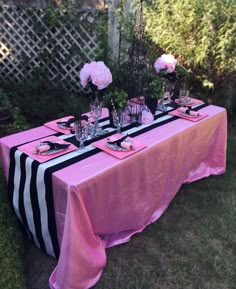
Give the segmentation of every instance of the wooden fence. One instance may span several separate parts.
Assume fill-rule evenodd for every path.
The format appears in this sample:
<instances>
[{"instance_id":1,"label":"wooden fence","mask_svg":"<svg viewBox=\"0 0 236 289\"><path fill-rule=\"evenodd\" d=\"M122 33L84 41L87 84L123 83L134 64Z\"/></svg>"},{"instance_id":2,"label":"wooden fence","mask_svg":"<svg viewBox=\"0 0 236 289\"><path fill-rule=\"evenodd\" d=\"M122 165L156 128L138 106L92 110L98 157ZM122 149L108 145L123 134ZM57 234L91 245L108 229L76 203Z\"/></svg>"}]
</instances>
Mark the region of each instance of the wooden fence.
<instances>
[{"instance_id":1,"label":"wooden fence","mask_svg":"<svg viewBox=\"0 0 236 289\"><path fill-rule=\"evenodd\" d=\"M66 11L64 12L58 10L56 14L41 9L4 6L0 6L0 76L3 79L9 79L19 81L26 78L30 78L35 71L40 71L46 73L49 79L55 84L58 80L62 81L68 89L77 91L79 87L79 72L83 64L95 59L102 51L100 47L98 26L101 16L107 17L107 13L96 11L91 12L89 11L78 12L71 18Z\"/></svg>"},{"instance_id":2,"label":"wooden fence","mask_svg":"<svg viewBox=\"0 0 236 289\"><path fill-rule=\"evenodd\" d=\"M101 47L101 30L103 30L103 41L107 37L110 50L110 58L115 61L118 57L120 46L120 34L117 14L116 10L121 4L121 0L110 0L108 9L102 10L90 9L76 10L47 9L43 9L35 7L28 7L5 5L0 5L0 79L10 79L16 81L20 81L27 78L28 79L35 73L46 73L47 77L55 84L59 81L68 89L72 91L76 91L80 90L79 72L83 64L92 60L101 59L103 55L104 51ZM133 1L129 0L127 6Z\"/></svg>"},{"instance_id":3,"label":"wooden fence","mask_svg":"<svg viewBox=\"0 0 236 289\"><path fill-rule=\"evenodd\" d=\"M28 6L42 8L44 8L50 5L56 5L62 1L59 0L0 0L0 5L23 6L27 7ZM67 0L67 4L68 3L76 5L81 8L93 8L104 9L106 6L106 2L108 1L102 0Z\"/></svg>"}]
</instances>

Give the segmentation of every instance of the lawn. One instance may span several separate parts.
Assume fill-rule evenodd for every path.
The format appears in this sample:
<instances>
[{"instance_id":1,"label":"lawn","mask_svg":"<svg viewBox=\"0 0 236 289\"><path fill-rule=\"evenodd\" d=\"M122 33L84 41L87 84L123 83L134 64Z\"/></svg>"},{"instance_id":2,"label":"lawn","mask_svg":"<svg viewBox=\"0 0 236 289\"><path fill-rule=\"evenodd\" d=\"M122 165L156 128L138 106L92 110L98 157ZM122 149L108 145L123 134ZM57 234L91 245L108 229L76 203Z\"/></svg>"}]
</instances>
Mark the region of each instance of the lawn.
<instances>
[{"instance_id":1,"label":"lawn","mask_svg":"<svg viewBox=\"0 0 236 289\"><path fill-rule=\"evenodd\" d=\"M227 172L223 175L211 177L202 180L182 187L164 215L159 220L145 229L141 234L134 236L130 242L121 246L115 247L107 250L108 264L100 281L95 288L100 289L150 289L232 289L236 289L236 172L236 135L228 138L228 149Z\"/></svg>"},{"instance_id":2,"label":"lawn","mask_svg":"<svg viewBox=\"0 0 236 289\"><path fill-rule=\"evenodd\" d=\"M23 271L23 253L24 247L23 238L19 228L18 224L15 217L9 207L6 190L6 185L3 176L2 170L0 170L0 289L25 289L25 281Z\"/></svg>"},{"instance_id":3,"label":"lawn","mask_svg":"<svg viewBox=\"0 0 236 289\"><path fill-rule=\"evenodd\" d=\"M156 222L149 226L140 234L134 236L130 242L107 250L108 263L100 280L94 289L217 289L236 289L236 284L236 198L236 134L231 134L228 139L227 171L224 175L210 177L191 184L183 185L181 189L163 216ZM48 277L51 272L37 280L37 276L46 264L40 264L40 257L37 257L38 266L35 266L36 270L25 276L23 268L33 267L34 258L21 258L24 251L22 236L17 226L16 221L7 204L5 181L1 173L0 190L0 289L26 289L25 282L27 282L27 289L33 289L37 288L44 289L48 288ZM47 262L47 258L41 253L43 262ZM34 283L29 279L34 277Z\"/></svg>"}]
</instances>

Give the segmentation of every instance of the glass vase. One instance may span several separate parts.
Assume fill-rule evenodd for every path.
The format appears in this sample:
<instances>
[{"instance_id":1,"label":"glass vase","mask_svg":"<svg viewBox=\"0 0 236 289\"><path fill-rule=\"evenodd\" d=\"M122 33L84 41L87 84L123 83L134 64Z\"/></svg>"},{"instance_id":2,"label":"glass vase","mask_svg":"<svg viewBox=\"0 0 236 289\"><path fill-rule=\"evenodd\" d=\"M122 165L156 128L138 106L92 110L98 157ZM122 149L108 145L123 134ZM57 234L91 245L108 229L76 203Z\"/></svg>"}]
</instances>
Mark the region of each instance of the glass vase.
<instances>
[{"instance_id":1,"label":"glass vase","mask_svg":"<svg viewBox=\"0 0 236 289\"><path fill-rule=\"evenodd\" d=\"M99 127L99 118L101 117L102 113L102 102L99 102L98 98L96 96L95 99L90 105L91 114L93 118L94 122L94 125L91 130L91 137L95 137L103 135L103 129Z\"/></svg>"}]
</instances>

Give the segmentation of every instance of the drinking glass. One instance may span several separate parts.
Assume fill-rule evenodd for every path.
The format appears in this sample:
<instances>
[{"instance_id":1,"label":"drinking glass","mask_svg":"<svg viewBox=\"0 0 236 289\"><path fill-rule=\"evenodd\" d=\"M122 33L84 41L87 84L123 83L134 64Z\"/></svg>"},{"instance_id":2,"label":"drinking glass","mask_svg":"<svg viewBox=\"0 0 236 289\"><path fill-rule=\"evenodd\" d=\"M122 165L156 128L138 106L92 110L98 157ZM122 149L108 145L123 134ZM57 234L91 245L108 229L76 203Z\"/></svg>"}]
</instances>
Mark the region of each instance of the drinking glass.
<instances>
[{"instance_id":1,"label":"drinking glass","mask_svg":"<svg viewBox=\"0 0 236 289\"><path fill-rule=\"evenodd\" d=\"M102 103L96 100L94 102L90 104L91 114L94 120L94 125L91 133L92 137L94 137L99 136L103 134L103 132L102 128L99 127L99 118L101 117L102 111Z\"/></svg>"},{"instance_id":2,"label":"drinking glass","mask_svg":"<svg viewBox=\"0 0 236 289\"><path fill-rule=\"evenodd\" d=\"M79 149L84 149L84 142L87 140L89 131L89 125L87 124L82 124L82 122L80 121L75 121L74 123L75 135L76 139L79 143Z\"/></svg>"},{"instance_id":3,"label":"drinking glass","mask_svg":"<svg viewBox=\"0 0 236 289\"><path fill-rule=\"evenodd\" d=\"M117 128L117 134L120 134L121 133L121 129L124 123L125 119L125 114L123 110L114 111L113 109L112 113L113 121L114 126Z\"/></svg>"},{"instance_id":4,"label":"drinking glass","mask_svg":"<svg viewBox=\"0 0 236 289\"><path fill-rule=\"evenodd\" d=\"M164 91L164 95L163 100L169 102L171 102L171 97L173 96L174 90L173 86L174 86L173 84L169 83L165 83L163 89Z\"/></svg>"},{"instance_id":5,"label":"drinking glass","mask_svg":"<svg viewBox=\"0 0 236 289\"><path fill-rule=\"evenodd\" d=\"M186 88L182 88L181 90L180 88L179 95L179 101L181 106L183 106L189 102L190 102L190 97L189 95L190 91Z\"/></svg>"},{"instance_id":6,"label":"drinking glass","mask_svg":"<svg viewBox=\"0 0 236 289\"><path fill-rule=\"evenodd\" d=\"M160 99L159 98L157 108L159 111L166 112L167 110L167 106L166 106L170 101L171 103L171 97L173 96L174 90L174 85L176 85L169 82L165 81L163 83L162 89L162 93Z\"/></svg>"}]
</instances>

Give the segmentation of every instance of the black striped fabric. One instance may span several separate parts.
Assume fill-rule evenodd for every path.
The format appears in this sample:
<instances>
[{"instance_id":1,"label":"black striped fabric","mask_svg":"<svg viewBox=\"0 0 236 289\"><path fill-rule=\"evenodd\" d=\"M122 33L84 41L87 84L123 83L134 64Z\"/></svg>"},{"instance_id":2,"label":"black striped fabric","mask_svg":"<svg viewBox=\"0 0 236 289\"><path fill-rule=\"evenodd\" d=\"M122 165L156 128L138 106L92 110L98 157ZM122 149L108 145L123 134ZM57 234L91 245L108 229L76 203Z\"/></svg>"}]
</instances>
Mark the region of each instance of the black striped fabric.
<instances>
[{"instance_id":1,"label":"black striped fabric","mask_svg":"<svg viewBox=\"0 0 236 289\"><path fill-rule=\"evenodd\" d=\"M60 161L60 157L54 159L54 161L51 165L47 165L47 162L41 164L35 160L33 160L25 154L17 149L17 147L12 147L10 151L10 160L8 186L8 191L10 202L17 216L20 220L28 234L35 244L48 254L54 256L59 257L59 247L57 237L57 232L54 211L54 205L52 185L52 174L57 171L67 167L84 159L92 156L102 151L96 147L79 155L72 156L69 152L63 160L64 161ZM174 116L163 120L157 121L163 116L167 115L168 111L155 116L155 121L148 126L137 126L137 124L128 125L121 130L128 133L130 129L135 128L135 129L129 136L134 137L170 122L174 121L180 117ZM115 132L113 131L107 134L85 142L86 146L97 140L107 137ZM78 144L74 136L69 136L63 139L76 145ZM206 104L202 104L193 109L198 110L208 105ZM54 133L59 137L63 135L59 133ZM101 121L108 120L106 119L102 119ZM102 128L108 127L107 125Z\"/></svg>"}]
</instances>

